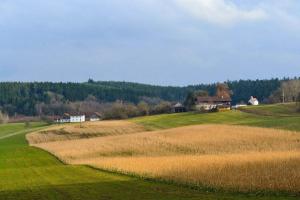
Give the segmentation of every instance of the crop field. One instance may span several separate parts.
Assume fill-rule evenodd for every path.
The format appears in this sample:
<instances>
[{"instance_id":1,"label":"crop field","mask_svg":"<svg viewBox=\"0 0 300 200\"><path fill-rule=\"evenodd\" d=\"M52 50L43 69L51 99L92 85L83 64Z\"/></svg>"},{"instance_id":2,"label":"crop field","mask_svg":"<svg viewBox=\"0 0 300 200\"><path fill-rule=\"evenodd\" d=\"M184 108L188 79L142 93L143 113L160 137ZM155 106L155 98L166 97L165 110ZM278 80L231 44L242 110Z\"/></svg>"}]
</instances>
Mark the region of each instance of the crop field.
<instances>
[{"instance_id":1,"label":"crop field","mask_svg":"<svg viewBox=\"0 0 300 200\"><path fill-rule=\"evenodd\" d=\"M141 132L147 130L143 126L132 122L126 121L101 121L99 122L88 122L81 124L67 124L52 126L42 131L38 131L30 134L26 137L33 143L39 143L53 141L60 141L67 140L80 139L98 137L127 134L132 133Z\"/></svg>"},{"instance_id":2,"label":"crop field","mask_svg":"<svg viewBox=\"0 0 300 200\"><path fill-rule=\"evenodd\" d=\"M47 127L42 123L33 123L28 126L21 124L12 124L0 125L0 199L17 200L55 200L74 199L78 200L91 199L95 200L158 199L166 200L187 199L213 200L218 199L232 199L236 200L249 199L270 200L299 199L299 162L299 142L300 118L298 114L283 117L279 115L267 116L237 111L220 113L204 114L189 113L151 116L138 118L127 121L109 121L79 124L59 125ZM43 148L58 157L53 156L40 148ZM31 143L30 147L26 141L25 136ZM275 129L259 128L267 127Z\"/></svg>"},{"instance_id":3,"label":"crop field","mask_svg":"<svg viewBox=\"0 0 300 200\"><path fill-rule=\"evenodd\" d=\"M34 145L52 153L65 162L71 164L86 164L103 169L129 174L187 184L227 190L247 192L264 191L279 191L296 194L300 192L300 134L296 132L281 130L228 125L197 125L170 129L135 133L86 139L40 143ZM29 136L29 141L33 139L34 144L34 136Z\"/></svg>"},{"instance_id":4,"label":"crop field","mask_svg":"<svg viewBox=\"0 0 300 200\"><path fill-rule=\"evenodd\" d=\"M298 198L282 194L276 195L271 194L267 196L247 194L231 193L215 192L204 190L196 190L174 185L151 181L147 181L137 178L96 170L86 166L75 166L65 165L48 153L39 149L28 146L25 138L25 134L36 130L36 128L43 128L45 124L39 123L35 123L28 127L23 124L14 124L0 125L0 135L10 136L0 140L0 199L3 200L98 200L137 200L145 199L150 200L180 200L184 199L191 200L210 200L221 199L247 200L245 199L260 200L295 200Z\"/></svg>"}]
</instances>

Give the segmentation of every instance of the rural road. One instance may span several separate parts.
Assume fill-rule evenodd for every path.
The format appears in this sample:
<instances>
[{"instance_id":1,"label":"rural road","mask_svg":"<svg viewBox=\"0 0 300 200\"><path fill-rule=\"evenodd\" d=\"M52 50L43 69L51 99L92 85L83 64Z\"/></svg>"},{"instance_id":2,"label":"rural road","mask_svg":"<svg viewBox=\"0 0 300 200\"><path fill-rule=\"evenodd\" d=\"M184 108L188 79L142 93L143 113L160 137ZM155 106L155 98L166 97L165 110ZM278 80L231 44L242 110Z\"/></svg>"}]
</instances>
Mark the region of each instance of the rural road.
<instances>
[{"instance_id":1,"label":"rural road","mask_svg":"<svg viewBox=\"0 0 300 200\"><path fill-rule=\"evenodd\" d=\"M18 135L31 132L36 131L44 128L33 128L35 129L24 130L13 133L3 136L0 137L0 140L12 137Z\"/></svg>"}]
</instances>

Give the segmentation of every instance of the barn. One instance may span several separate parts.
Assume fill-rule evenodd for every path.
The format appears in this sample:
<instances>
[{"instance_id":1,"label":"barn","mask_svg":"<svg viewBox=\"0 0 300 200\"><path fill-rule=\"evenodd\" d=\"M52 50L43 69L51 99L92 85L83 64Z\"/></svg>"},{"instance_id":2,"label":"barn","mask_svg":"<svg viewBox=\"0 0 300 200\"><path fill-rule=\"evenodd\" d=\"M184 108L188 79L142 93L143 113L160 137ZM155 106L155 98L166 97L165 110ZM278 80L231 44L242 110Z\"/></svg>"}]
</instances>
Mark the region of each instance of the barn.
<instances>
[{"instance_id":1,"label":"barn","mask_svg":"<svg viewBox=\"0 0 300 200\"><path fill-rule=\"evenodd\" d=\"M177 113L186 112L186 110L185 106L184 106L180 103L179 102L173 106L173 112Z\"/></svg>"},{"instance_id":2,"label":"barn","mask_svg":"<svg viewBox=\"0 0 300 200\"><path fill-rule=\"evenodd\" d=\"M196 110L204 110L209 111L215 109L222 109L229 110L231 106L231 103L232 101L230 97L222 97L212 96L208 96L206 97L197 97L195 100Z\"/></svg>"}]
</instances>

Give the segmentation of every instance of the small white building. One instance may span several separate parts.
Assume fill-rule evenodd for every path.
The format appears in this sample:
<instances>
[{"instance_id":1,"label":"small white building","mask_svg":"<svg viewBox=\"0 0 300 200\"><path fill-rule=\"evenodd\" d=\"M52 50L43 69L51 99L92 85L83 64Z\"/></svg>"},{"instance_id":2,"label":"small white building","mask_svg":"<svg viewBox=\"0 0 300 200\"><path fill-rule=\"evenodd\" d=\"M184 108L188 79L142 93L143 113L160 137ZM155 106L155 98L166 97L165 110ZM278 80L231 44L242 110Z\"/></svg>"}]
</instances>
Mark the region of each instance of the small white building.
<instances>
[{"instance_id":1,"label":"small white building","mask_svg":"<svg viewBox=\"0 0 300 200\"><path fill-rule=\"evenodd\" d=\"M90 120L92 122L100 121L100 118L98 117L91 117Z\"/></svg>"},{"instance_id":2,"label":"small white building","mask_svg":"<svg viewBox=\"0 0 300 200\"><path fill-rule=\"evenodd\" d=\"M259 103L258 99L252 96L251 96L250 100L248 102L249 104L255 106L259 105Z\"/></svg>"},{"instance_id":3,"label":"small white building","mask_svg":"<svg viewBox=\"0 0 300 200\"><path fill-rule=\"evenodd\" d=\"M86 120L86 119L85 115L71 115L67 113L65 113L62 117L55 120L56 123L76 123L85 122Z\"/></svg>"},{"instance_id":4,"label":"small white building","mask_svg":"<svg viewBox=\"0 0 300 200\"><path fill-rule=\"evenodd\" d=\"M237 109L242 107L246 107L248 105L244 104L237 104L233 106L232 105L232 109Z\"/></svg>"},{"instance_id":5,"label":"small white building","mask_svg":"<svg viewBox=\"0 0 300 200\"><path fill-rule=\"evenodd\" d=\"M85 119L85 115L74 115L72 116L71 114L70 119L70 123L76 123L85 122L86 120Z\"/></svg>"}]
</instances>

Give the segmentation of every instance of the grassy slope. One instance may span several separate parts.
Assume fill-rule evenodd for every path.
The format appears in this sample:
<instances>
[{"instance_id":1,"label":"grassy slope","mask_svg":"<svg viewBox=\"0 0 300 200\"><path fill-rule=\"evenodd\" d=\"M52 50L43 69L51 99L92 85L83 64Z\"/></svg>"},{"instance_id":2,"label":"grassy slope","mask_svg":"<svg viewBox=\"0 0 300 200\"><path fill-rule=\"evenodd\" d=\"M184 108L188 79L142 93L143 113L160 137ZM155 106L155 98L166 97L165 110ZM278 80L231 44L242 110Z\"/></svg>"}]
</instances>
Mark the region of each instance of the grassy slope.
<instances>
[{"instance_id":1,"label":"grassy slope","mask_svg":"<svg viewBox=\"0 0 300 200\"><path fill-rule=\"evenodd\" d=\"M259 197L236 194L210 193L203 191L198 191L167 184L157 183L145 181L136 178L98 171L84 166L68 166L64 165L51 155L41 150L28 146L24 136L26 133L16 135L12 137L0 140L0 199L37 200L57 200L61 199L68 200L77 199L75 200L88 199L120 199L124 200L129 199L168 199L172 200L181 199L249 199L297 199L292 197ZM14 125L0 125L0 134L8 134L22 130L23 125L18 124Z\"/></svg>"},{"instance_id":2,"label":"grassy slope","mask_svg":"<svg viewBox=\"0 0 300 200\"><path fill-rule=\"evenodd\" d=\"M34 123L30 124L30 126L26 128L24 124L22 123L14 123L16 124L12 124L0 125L0 138L11 134L21 132L19 133L26 132L26 130L38 128L42 127L45 125L42 123Z\"/></svg>"},{"instance_id":3,"label":"grassy slope","mask_svg":"<svg viewBox=\"0 0 300 200\"><path fill-rule=\"evenodd\" d=\"M297 111L296 104L294 103L287 103L285 104L278 104L264 105L254 106L244 107L240 108L240 110L246 112L255 114L259 115L270 116L279 116L283 117L300 116L300 113L298 112Z\"/></svg>"},{"instance_id":4,"label":"grassy slope","mask_svg":"<svg viewBox=\"0 0 300 200\"><path fill-rule=\"evenodd\" d=\"M216 113L204 114L186 113L163 115L159 115L147 117L142 117L133 119L132 121L143 125L151 130L156 129L161 129L170 128L188 125L205 124L226 124L243 125L263 127L276 128L291 130L296 131L300 131L300 115L295 116L291 117L271 116L266 116L248 113L243 112L239 111L227 111L229 112Z\"/></svg>"}]
</instances>

